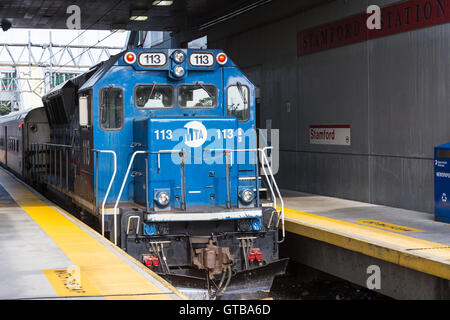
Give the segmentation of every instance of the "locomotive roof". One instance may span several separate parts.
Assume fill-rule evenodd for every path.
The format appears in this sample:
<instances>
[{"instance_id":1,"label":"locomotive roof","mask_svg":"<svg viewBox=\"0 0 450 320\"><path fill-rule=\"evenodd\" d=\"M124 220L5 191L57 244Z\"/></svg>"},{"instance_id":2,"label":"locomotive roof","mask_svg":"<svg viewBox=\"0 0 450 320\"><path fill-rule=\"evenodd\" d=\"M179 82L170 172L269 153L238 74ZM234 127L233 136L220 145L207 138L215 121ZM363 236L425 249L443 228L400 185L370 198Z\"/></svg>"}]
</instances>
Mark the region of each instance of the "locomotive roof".
<instances>
[{"instance_id":1,"label":"locomotive roof","mask_svg":"<svg viewBox=\"0 0 450 320\"><path fill-rule=\"evenodd\" d=\"M107 60L102 63L96 68L95 72L79 89L80 92L91 88L99 81L102 77L117 61L124 53L125 52L120 53L112 56Z\"/></svg>"},{"instance_id":2,"label":"locomotive roof","mask_svg":"<svg viewBox=\"0 0 450 320\"><path fill-rule=\"evenodd\" d=\"M34 110L43 107L38 107L34 108L30 108L19 111L15 111L8 114L0 117L0 123L2 123L15 120L24 119L27 115L30 112Z\"/></svg>"},{"instance_id":3,"label":"locomotive roof","mask_svg":"<svg viewBox=\"0 0 450 320\"><path fill-rule=\"evenodd\" d=\"M58 85L51 90L44 96L42 98L43 101L46 100L51 97L60 93L62 89L69 87L79 87L85 83L88 77L89 78L95 71L97 66L95 66L88 71L75 77L68 80Z\"/></svg>"}]
</instances>

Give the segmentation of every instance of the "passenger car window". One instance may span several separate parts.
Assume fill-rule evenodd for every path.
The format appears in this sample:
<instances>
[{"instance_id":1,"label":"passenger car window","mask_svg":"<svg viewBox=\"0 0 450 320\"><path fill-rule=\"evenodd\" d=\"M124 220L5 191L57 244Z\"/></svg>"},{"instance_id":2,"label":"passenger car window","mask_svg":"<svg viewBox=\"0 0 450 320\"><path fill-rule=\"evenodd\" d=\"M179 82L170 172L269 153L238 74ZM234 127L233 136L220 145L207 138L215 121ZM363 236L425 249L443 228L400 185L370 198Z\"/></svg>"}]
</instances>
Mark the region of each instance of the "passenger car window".
<instances>
[{"instance_id":1,"label":"passenger car window","mask_svg":"<svg viewBox=\"0 0 450 320\"><path fill-rule=\"evenodd\" d=\"M217 104L217 88L213 85L194 84L196 85L180 85L178 88L178 103L180 107L185 108L214 108Z\"/></svg>"},{"instance_id":2,"label":"passenger car window","mask_svg":"<svg viewBox=\"0 0 450 320\"><path fill-rule=\"evenodd\" d=\"M111 130L119 129L123 127L124 109L123 90L119 88L104 88L100 90L100 123L102 129Z\"/></svg>"},{"instance_id":3,"label":"passenger car window","mask_svg":"<svg viewBox=\"0 0 450 320\"><path fill-rule=\"evenodd\" d=\"M140 85L136 87L135 94L135 105L139 108L170 108L174 106L174 90L172 86L166 85L158 85L155 84L151 85Z\"/></svg>"},{"instance_id":4,"label":"passenger car window","mask_svg":"<svg viewBox=\"0 0 450 320\"><path fill-rule=\"evenodd\" d=\"M239 82L237 85L233 85L227 88L227 116L233 117L237 117L241 121L245 121L249 120L250 113L249 106L249 90L247 86L242 86Z\"/></svg>"}]
</instances>

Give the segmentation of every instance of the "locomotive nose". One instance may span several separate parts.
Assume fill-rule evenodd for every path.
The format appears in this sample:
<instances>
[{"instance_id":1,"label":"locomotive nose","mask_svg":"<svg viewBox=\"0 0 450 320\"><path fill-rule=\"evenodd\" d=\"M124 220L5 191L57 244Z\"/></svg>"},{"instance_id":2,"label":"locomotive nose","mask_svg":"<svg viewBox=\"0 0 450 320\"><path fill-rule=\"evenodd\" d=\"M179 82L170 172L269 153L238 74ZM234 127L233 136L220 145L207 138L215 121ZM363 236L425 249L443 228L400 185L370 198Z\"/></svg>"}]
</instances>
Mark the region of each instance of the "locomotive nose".
<instances>
[{"instance_id":1,"label":"locomotive nose","mask_svg":"<svg viewBox=\"0 0 450 320\"><path fill-rule=\"evenodd\" d=\"M185 210L187 206L216 206L231 207L232 203L237 204L238 199L237 184L237 166L227 167L227 158L222 150L235 149L238 142L238 123L235 118L163 117L157 118L135 119L134 124L134 142L138 149L146 152L147 156L135 160L134 171L143 174L134 176L135 181L134 196L139 202L156 211Z\"/></svg>"}]
</instances>

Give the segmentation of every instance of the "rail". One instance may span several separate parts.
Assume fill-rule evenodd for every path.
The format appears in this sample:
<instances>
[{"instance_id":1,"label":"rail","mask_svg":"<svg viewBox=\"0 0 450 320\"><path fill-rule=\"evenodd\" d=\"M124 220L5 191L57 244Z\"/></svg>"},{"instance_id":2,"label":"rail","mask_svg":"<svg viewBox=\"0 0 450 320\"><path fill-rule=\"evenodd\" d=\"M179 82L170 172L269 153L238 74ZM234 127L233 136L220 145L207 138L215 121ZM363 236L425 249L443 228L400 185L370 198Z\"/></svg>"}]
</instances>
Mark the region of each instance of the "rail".
<instances>
[{"instance_id":1,"label":"rail","mask_svg":"<svg viewBox=\"0 0 450 320\"><path fill-rule=\"evenodd\" d=\"M112 176L108 187L104 198L102 202L102 213L101 211L102 217L102 236L104 236L104 226L105 208L106 202L117 172L117 156L115 152L116 151L108 150L99 150L93 149L92 151L96 153L97 165L95 171L96 169L96 178L98 179L98 174L97 170L98 164L98 157L99 153L104 153L111 154L113 155L114 163L114 167ZM96 185L98 189L98 181L97 181ZM115 227L115 232L116 230L116 225ZM116 219L115 222L116 224Z\"/></svg>"}]
</instances>

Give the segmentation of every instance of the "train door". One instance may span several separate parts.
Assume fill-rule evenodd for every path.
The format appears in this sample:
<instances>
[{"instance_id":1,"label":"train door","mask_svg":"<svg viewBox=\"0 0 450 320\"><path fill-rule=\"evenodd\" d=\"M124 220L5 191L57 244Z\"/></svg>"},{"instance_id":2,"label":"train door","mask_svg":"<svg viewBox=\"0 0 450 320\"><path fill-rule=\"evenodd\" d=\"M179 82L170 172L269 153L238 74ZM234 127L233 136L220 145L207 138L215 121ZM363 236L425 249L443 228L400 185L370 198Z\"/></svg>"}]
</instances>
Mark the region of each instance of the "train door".
<instances>
[{"instance_id":1,"label":"train door","mask_svg":"<svg viewBox=\"0 0 450 320\"><path fill-rule=\"evenodd\" d=\"M79 144L76 149L78 154L74 154L74 158L78 159L78 167L75 171L75 180L74 185L75 193L84 200L82 206L94 213L95 213L95 207L91 204L95 204L94 174L94 159L92 150L93 146L92 109L92 94L84 94L87 99L87 113L89 125L83 126L79 126L78 133L79 133L75 140L79 140L77 144L75 141L75 145Z\"/></svg>"},{"instance_id":2,"label":"train door","mask_svg":"<svg viewBox=\"0 0 450 320\"><path fill-rule=\"evenodd\" d=\"M261 95L262 77L261 75L262 65L254 65L256 66L245 67L241 69L245 75L255 86L255 118L256 128L262 128L263 121L263 117L261 105Z\"/></svg>"},{"instance_id":3,"label":"train door","mask_svg":"<svg viewBox=\"0 0 450 320\"><path fill-rule=\"evenodd\" d=\"M224 71L224 112L226 117L236 117L238 120L238 142L237 149L256 149L255 114L255 86L236 68L226 68ZM246 152L240 152L237 156L239 174L246 173L251 173L256 169L254 165L256 160L254 153Z\"/></svg>"}]
</instances>

